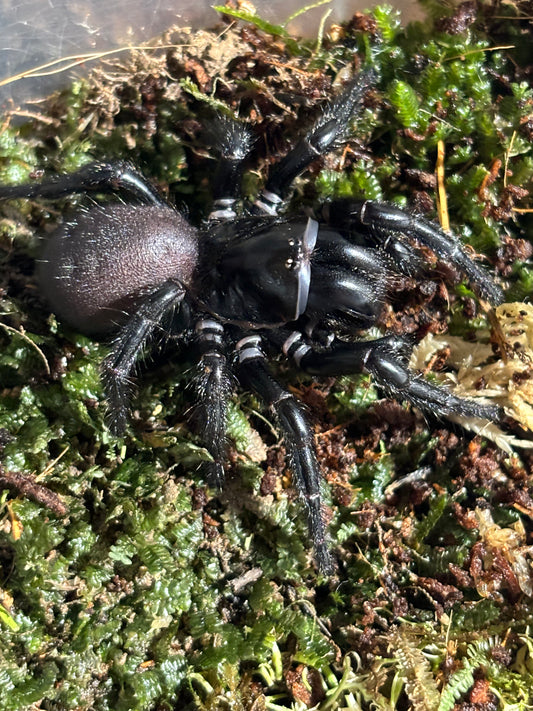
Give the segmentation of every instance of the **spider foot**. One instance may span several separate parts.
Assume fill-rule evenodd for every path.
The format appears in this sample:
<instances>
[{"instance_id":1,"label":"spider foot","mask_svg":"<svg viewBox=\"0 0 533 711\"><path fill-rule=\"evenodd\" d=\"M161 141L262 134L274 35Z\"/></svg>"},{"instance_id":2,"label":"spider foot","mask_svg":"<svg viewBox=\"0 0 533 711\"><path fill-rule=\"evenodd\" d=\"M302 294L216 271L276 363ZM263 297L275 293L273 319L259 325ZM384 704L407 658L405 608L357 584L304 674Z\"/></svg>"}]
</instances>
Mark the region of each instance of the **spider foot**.
<instances>
[{"instance_id":1,"label":"spider foot","mask_svg":"<svg viewBox=\"0 0 533 711\"><path fill-rule=\"evenodd\" d=\"M312 432L307 420L302 404L298 402L294 396L284 390L268 370L265 359L258 349L249 349L240 351L239 379L244 386L254 391L268 404L278 420L285 439L285 444L295 486L306 509L309 534L314 546L316 564L322 573L329 574L333 569L333 560L329 550L327 534L323 511L321 492L321 475L315 452Z\"/></svg>"},{"instance_id":2,"label":"spider foot","mask_svg":"<svg viewBox=\"0 0 533 711\"><path fill-rule=\"evenodd\" d=\"M455 415L498 421L502 419L502 410L498 406L483 404L471 399L458 397L444 387L435 385L409 369L407 362L412 347L407 339L387 336L373 341L349 343L337 341L327 350L317 351L308 346L299 346L299 365L307 372L317 375L345 375L365 370L372 375L378 386L391 396L400 400L407 400L417 407L438 417L447 417ZM296 359L298 349L289 355Z\"/></svg>"},{"instance_id":3,"label":"spider foot","mask_svg":"<svg viewBox=\"0 0 533 711\"><path fill-rule=\"evenodd\" d=\"M409 369L405 363L407 350L407 342L403 339L397 340L386 337L372 343L365 361L365 369L373 375L378 385L395 398L407 400L417 407L438 417L447 417L455 415L485 419L492 421L499 421L502 416L502 411L498 406L483 404L472 399L460 398L444 387L435 385Z\"/></svg>"},{"instance_id":4,"label":"spider foot","mask_svg":"<svg viewBox=\"0 0 533 711\"><path fill-rule=\"evenodd\" d=\"M480 297L487 300L491 305L497 305L503 302L504 295L500 287L496 285L488 273L471 258L456 236L443 230L433 223L389 204L370 201L334 200L327 207L328 220L331 225L342 229L362 233L368 240L386 249L395 261L400 272L408 274L412 272L412 263L413 251L405 242L405 238L412 239L428 247L439 257L453 264L464 274Z\"/></svg>"}]
</instances>

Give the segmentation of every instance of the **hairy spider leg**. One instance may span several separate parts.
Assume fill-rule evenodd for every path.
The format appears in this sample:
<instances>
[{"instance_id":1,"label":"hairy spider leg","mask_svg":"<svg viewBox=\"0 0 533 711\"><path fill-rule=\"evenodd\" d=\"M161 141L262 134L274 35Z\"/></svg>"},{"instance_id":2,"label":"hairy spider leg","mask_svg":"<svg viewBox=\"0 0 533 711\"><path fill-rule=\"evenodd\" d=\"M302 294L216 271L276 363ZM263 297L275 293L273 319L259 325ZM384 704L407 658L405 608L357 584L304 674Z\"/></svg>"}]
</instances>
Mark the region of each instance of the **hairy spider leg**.
<instances>
[{"instance_id":1,"label":"hairy spider leg","mask_svg":"<svg viewBox=\"0 0 533 711\"><path fill-rule=\"evenodd\" d=\"M308 133L283 159L273 166L263 189L253 205L253 211L258 214L276 215L294 180L316 158L331 151L346 140L350 122L368 89L375 82L375 72L370 69L359 74L325 110Z\"/></svg>"},{"instance_id":2,"label":"hairy spider leg","mask_svg":"<svg viewBox=\"0 0 533 711\"><path fill-rule=\"evenodd\" d=\"M267 405L278 420L285 439L285 444L296 488L305 505L306 509L309 533L314 545L316 562L322 573L330 573L334 567L329 550L322 508L320 468L317 461L312 432L306 417L304 407L293 395L286 391L270 372L266 358L260 347L261 337L257 335L244 338L235 345L238 358L238 378L243 387L256 393Z\"/></svg>"},{"instance_id":3,"label":"hairy spider leg","mask_svg":"<svg viewBox=\"0 0 533 711\"><path fill-rule=\"evenodd\" d=\"M192 412L192 418L201 433L206 448L214 460L205 464L206 477L209 484L220 488L224 481L224 463L227 457L226 446L227 415L229 400L234 388L234 378L228 364L225 352L223 325L212 319L204 319L195 323L195 343L199 358L196 368L196 373L192 383L195 393L195 405Z\"/></svg>"},{"instance_id":4,"label":"hairy spider leg","mask_svg":"<svg viewBox=\"0 0 533 711\"><path fill-rule=\"evenodd\" d=\"M241 187L244 163L253 145L253 138L247 126L240 122L224 117L220 117L210 125L208 132L209 137L214 144L220 156L218 167L212 185L213 205L207 220L233 220L236 216L234 208L235 203L241 196Z\"/></svg>"},{"instance_id":5,"label":"hairy spider leg","mask_svg":"<svg viewBox=\"0 0 533 711\"><path fill-rule=\"evenodd\" d=\"M402 244L399 236L403 235L429 247L437 256L446 260L461 270L477 293L492 305L498 305L504 301L504 294L500 287L495 284L487 272L470 257L456 236L441 229L430 221L413 215L393 205L366 200L362 201L346 200L333 200L328 206L328 224L347 232L361 232L377 245L388 245L387 252L394 260L400 272L410 274L413 268L409 261L412 254L411 250L404 251L408 245ZM396 240L390 235L397 235ZM397 249L395 245L402 245Z\"/></svg>"},{"instance_id":6,"label":"hairy spider leg","mask_svg":"<svg viewBox=\"0 0 533 711\"><path fill-rule=\"evenodd\" d=\"M123 161L113 163L101 162L93 162L72 173L49 177L45 181L11 186L0 186L0 199L30 198L37 197L53 199L73 193L90 191L95 192L113 192L126 191L142 202L162 206L167 206L166 202L131 164Z\"/></svg>"},{"instance_id":7,"label":"hairy spider leg","mask_svg":"<svg viewBox=\"0 0 533 711\"><path fill-rule=\"evenodd\" d=\"M143 348L158 326L165 315L180 304L185 294L185 288L178 283L168 280L146 297L121 329L113 342L111 351L102 364L102 374L108 405L109 419L108 426L115 435L121 435L126 428L130 398L130 374Z\"/></svg>"},{"instance_id":8,"label":"hairy spider leg","mask_svg":"<svg viewBox=\"0 0 533 711\"><path fill-rule=\"evenodd\" d=\"M473 400L458 397L445 388L434 385L410 369L406 364L412 348L407 339L388 336L371 341L347 342L335 340L328 348L314 349L299 332L295 332L285 340L284 352L293 359L298 367L311 374L321 376L336 376L353 374L365 371L371 374L378 386L394 398L408 401L420 409L438 417L454 415L479 418L495 421L501 420L502 410L497 406L481 404Z\"/></svg>"}]
</instances>

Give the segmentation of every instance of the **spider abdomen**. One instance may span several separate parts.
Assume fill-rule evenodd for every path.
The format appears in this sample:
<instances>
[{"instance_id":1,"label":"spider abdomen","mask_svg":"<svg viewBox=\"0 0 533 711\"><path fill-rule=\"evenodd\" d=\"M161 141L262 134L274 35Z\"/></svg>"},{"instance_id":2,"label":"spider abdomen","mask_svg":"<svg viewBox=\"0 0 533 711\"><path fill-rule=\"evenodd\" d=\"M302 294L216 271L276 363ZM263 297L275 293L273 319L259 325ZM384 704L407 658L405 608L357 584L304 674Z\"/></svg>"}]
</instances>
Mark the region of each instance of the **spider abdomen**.
<instances>
[{"instance_id":1,"label":"spider abdomen","mask_svg":"<svg viewBox=\"0 0 533 711\"><path fill-rule=\"evenodd\" d=\"M56 314L77 328L87 333L102 333L113 329L125 320L142 297L166 281L173 280L187 286L190 281L198 260L198 233L177 211L169 207L156 205L140 205L134 211L127 205L107 203L81 210L56 230L48 240L38 267L38 278L42 291Z\"/></svg>"}]
</instances>

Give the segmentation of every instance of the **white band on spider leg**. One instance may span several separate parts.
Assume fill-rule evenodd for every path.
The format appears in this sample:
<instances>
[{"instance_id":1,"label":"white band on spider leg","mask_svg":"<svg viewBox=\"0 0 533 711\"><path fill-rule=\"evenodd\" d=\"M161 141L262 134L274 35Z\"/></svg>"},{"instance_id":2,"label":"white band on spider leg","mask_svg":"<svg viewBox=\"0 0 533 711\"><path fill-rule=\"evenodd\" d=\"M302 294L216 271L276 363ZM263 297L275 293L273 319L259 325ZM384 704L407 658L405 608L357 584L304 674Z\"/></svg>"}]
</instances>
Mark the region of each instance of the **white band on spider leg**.
<instances>
[{"instance_id":1,"label":"white band on spider leg","mask_svg":"<svg viewBox=\"0 0 533 711\"><path fill-rule=\"evenodd\" d=\"M236 214L232 206L236 203L236 198L227 197L229 198L222 198L216 199L213 203L213 208L208 217L208 220L222 219L226 220L230 220L236 217Z\"/></svg>"},{"instance_id":2,"label":"white band on spider leg","mask_svg":"<svg viewBox=\"0 0 533 711\"><path fill-rule=\"evenodd\" d=\"M234 210L230 208L215 210L209 213L208 217L208 221L217 220L231 220L235 218L236 214Z\"/></svg>"},{"instance_id":3,"label":"white band on spider leg","mask_svg":"<svg viewBox=\"0 0 533 711\"><path fill-rule=\"evenodd\" d=\"M292 355L293 360L298 367L300 366L301 359L311 350L310 346L306 344L302 344Z\"/></svg>"},{"instance_id":4,"label":"white band on spider leg","mask_svg":"<svg viewBox=\"0 0 533 711\"><path fill-rule=\"evenodd\" d=\"M218 322L214 320L208 319L203 319L196 322L195 327L195 331L198 332L206 330L211 330L219 332L223 332L223 326Z\"/></svg>"},{"instance_id":5,"label":"white band on spider leg","mask_svg":"<svg viewBox=\"0 0 533 711\"><path fill-rule=\"evenodd\" d=\"M369 203L368 199L367 201L366 199L361 206L360 213L360 220L361 224L368 224L366 223L365 222L365 218L367 206Z\"/></svg>"},{"instance_id":6,"label":"white band on spider leg","mask_svg":"<svg viewBox=\"0 0 533 711\"><path fill-rule=\"evenodd\" d=\"M286 357L291 357L299 368L301 360L307 352L311 351L311 347L303 342L303 335L295 330L285 341L282 346L282 351ZM298 347L291 353L292 348L299 343Z\"/></svg>"},{"instance_id":7,"label":"white band on spider leg","mask_svg":"<svg viewBox=\"0 0 533 711\"><path fill-rule=\"evenodd\" d=\"M204 342L212 341L220 345L223 341L222 337L224 330L223 325L213 320L205 319L207 320L201 320L196 323L194 329L197 336L201 337Z\"/></svg>"},{"instance_id":8,"label":"white band on spider leg","mask_svg":"<svg viewBox=\"0 0 533 711\"><path fill-rule=\"evenodd\" d=\"M277 210L272 208L266 203L265 203L258 199L256 199L253 204L261 210L266 214L270 216L276 216L277 214Z\"/></svg>"},{"instance_id":9,"label":"white band on spider leg","mask_svg":"<svg viewBox=\"0 0 533 711\"><path fill-rule=\"evenodd\" d=\"M275 193L263 189L254 202L254 205L269 215L276 217L279 205L284 201L281 197Z\"/></svg>"},{"instance_id":10,"label":"white band on spider leg","mask_svg":"<svg viewBox=\"0 0 533 711\"><path fill-rule=\"evenodd\" d=\"M266 200L273 205L280 205L283 201L281 197L275 193L274 193L265 189L261 191L261 197Z\"/></svg>"},{"instance_id":11,"label":"white band on spider leg","mask_svg":"<svg viewBox=\"0 0 533 711\"><path fill-rule=\"evenodd\" d=\"M233 198L230 197L226 198L219 198L215 200L214 199L213 205L219 207L223 208L224 207L230 207L236 202L236 198Z\"/></svg>"},{"instance_id":12,"label":"white band on spider leg","mask_svg":"<svg viewBox=\"0 0 533 711\"><path fill-rule=\"evenodd\" d=\"M238 353L238 359L241 364L247 360L258 358L264 359L264 354L260 348L261 338L260 336L255 335L253 336L249 336L242 339L236 344L235 349Z\"/></svg>"},{"instance_id":13,"label":"white band on spider leg","mask_svg":"<svg viewBox=\"0 0 533 711\"><path fill-rule=\"evenodd\" d=\"M282 346L282 351L284 355L288 357L290 348L298 341L302 339L302 334L295 330L285 341Z\"/></svg>"}]
</instances>

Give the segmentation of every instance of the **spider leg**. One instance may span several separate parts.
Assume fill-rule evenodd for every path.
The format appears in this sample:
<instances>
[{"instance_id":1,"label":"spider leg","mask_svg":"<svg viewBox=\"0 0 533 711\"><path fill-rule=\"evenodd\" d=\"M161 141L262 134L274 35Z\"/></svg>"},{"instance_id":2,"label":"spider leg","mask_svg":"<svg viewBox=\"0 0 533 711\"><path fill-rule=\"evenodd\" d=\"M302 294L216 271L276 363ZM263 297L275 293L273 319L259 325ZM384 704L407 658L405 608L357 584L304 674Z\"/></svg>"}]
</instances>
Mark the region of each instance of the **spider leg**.
<instances>
[{"instance_id":1,"label":"spider leg","mask_svg":"<svg viewBox=\"0 0 533 711\"><path fill-rule=\"evenodd\" d=\"M279 422L283 433L296 488L306 507L309 533L314 545L317 564L323 573L331 572L333 565L328 547L326 531L323 515L320 489L321 485L321 475L315 452L312 432L306 418L303 405L291 394L285 391L269 371L266 359L259 347L260 336L251 336L243 339L236 345L239 363L238 378L242 386L254 392L270 407Z\"/></svg>"},{"instance_id":2,"label":"spider leg","mask_svg":"<svg viewBox=\"0 0 533 711\"><path fill-rule=\"evenodd\" d=\"M98 162L91 163L72 173L53 176L39 183L31 183L13 186L0 186L0 199L30 198L39 197L54 199L73 193L82 192L111 192L126 191L143 203L166 206L166 202L136 169L127 162L122 161L114 163Z\"/></svg>"},{"instance_id":3,"label":"spider leg","mask_svg":"<svg viewBox=\"0 0 533 711\"><path fill-rule=\"evenodd\" d=\"M253 138L248 128L245 124L221 116L217 121L213 122L209 128L209 137L215 145L220 154L219 164L213 182L212 190L213 196L213 206L207 220L233 220L236 216L233 206L241 194L241 184L245 159L249 153L253 144Z\"/></svg>"},{"instance_id":4,"label":"spider leg","mask_svg":"<svg viewBox=\"0 0 533 711\"><path fill-rule=\"evenodd\" d=\"M420 218L392 205L370 201L335 200L327 206L329 214L328 224L338 228L349 231L358 231L380 245L391 244L388 250L395 260L400 271L408 274L412 272L411 260L412 250L406 245L401 245L401 239L391 241L391 235L403 235L413 239L428 247L439 257L450 262L462 271L479 295L493 305L497 305L503 302L504 296L502 291L483 268L473 261L459 241L457 237L444 231L430 221Z\"/></svg>"},{"instance_id":5,"label":"spider leg","mask_svg":"<svg viewBox=\"0 0 533 711\"><path fill-rule=\"evenodd\" d=\"M304 318L306 332L310 333L316 324L331 325L341 319L343 323L350 322L357 329L369 327L375 323L384 304L387 282L387 274L390 270L390 266L379 251L355 244L336 232L321 227L311 259L311 280Z\"/></svg>"},{"instance_id":6,"label":"spider leg","mask_svg":"<svg viewBox=\"0 0 533 711\"><path fill-rule=\"evenodd\" d=\"M417 407L439 417L454 415L479 418L495 421L501 420L502 412L498 406L480 404L474 400L458 397L445 388L434 385L408 368L407 361L411 348L407 340L388 336L376 340L348 343L336 340L326 349L314 350L299 333L295 331L285 342L283 350L303 371L320 376L332 376L345 375L365 371L371 374L379 387L393 397L402 400L407 400Z\"/></svg>"},{"instance_id":7,"label":"spider leg","mask_svg":"<svg viewBox=\"0 0 533 711\"><path fill-rule=\"evenodd\" d=\"M326 154L344 141L350 124L350 120L356 111L369 87L375 81L375 73L370 70L361 73L347 85L343 92L329 105L305 137L279 162L274 166L260 195L254 203L254 212L258 214L277 215L278 210L293 181L310 163L321 155Z\"/></svg>"},{"instance_id":8,"label":"spider leg","mask_svg":"<svg viewBox=\"0 0 533 711\"><path fill-rule=\"evenodd\" d=\"M112 345L112 349L102 364L102 373L109 411L108 422L110 430L116 435L122 434L126 428L130 396L130 375L134 365L144 345L167 313L182 301L186 290L177 282L167 281L144 299L119 332Z\"/></svg>"},{"instance_id":9,"label":"spider leg","mask_svg":"<svg viewBox=\"0 0 533 711\"><path fill-rule=\"evenodd\" d=\"M208 319L197 322L195 326L195 343L200 355L193 384L196 394L196 404L193 411L193 418L202 434L205 445L214 461L206 464L207 479L210 485L221 487L224 480L224 462L226 458L226 432L228 403L233 387L233 377L227 362L223 340L224 327L216 321Z\"/></svg>"}]
</instances>

